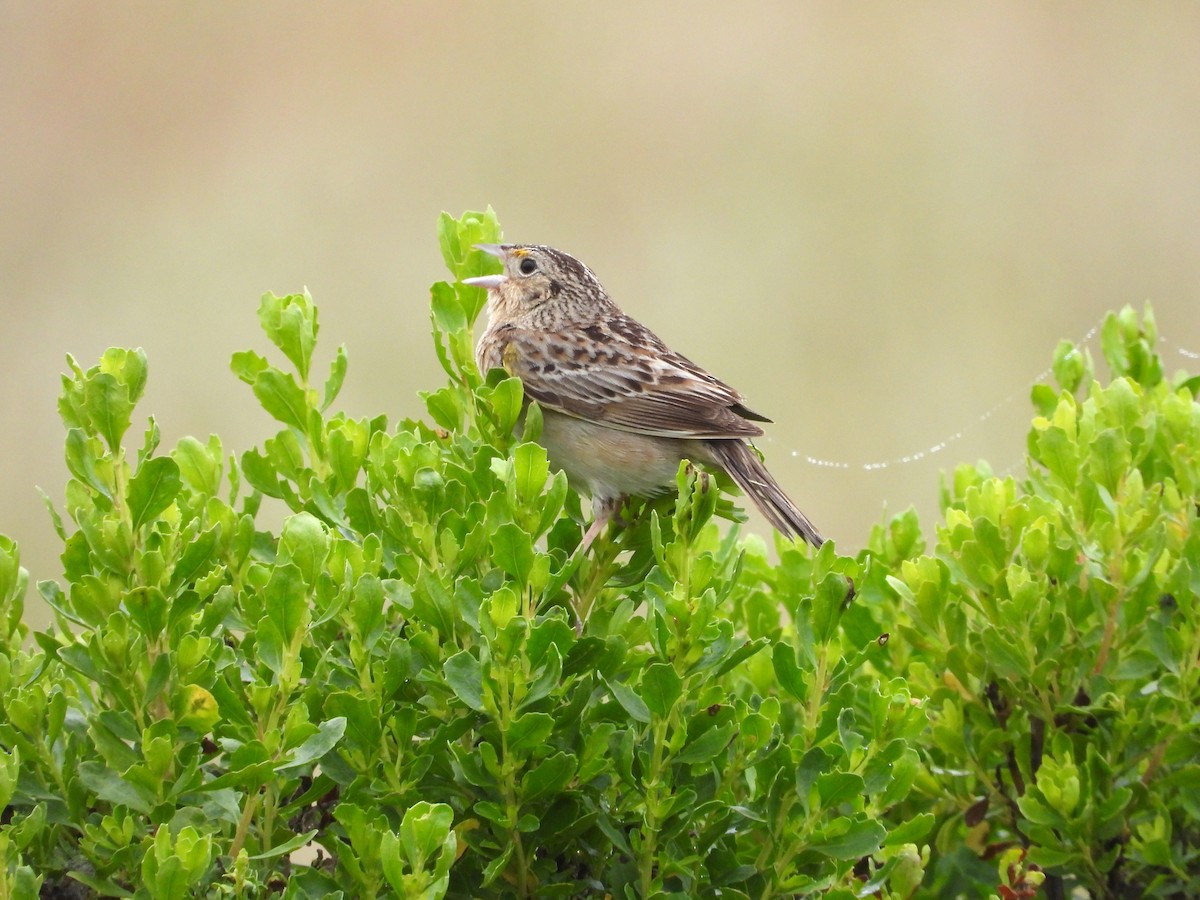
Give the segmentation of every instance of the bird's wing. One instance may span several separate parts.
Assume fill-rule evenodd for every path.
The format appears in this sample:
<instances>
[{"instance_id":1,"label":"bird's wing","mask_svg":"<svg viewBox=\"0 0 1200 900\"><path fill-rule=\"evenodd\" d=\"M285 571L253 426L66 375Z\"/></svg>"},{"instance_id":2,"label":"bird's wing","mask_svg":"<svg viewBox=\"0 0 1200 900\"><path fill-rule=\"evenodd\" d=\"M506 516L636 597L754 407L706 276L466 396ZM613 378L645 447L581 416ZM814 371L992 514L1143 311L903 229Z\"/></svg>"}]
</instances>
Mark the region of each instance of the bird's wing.
<instances>
[{"instance_id":1,"label":"bird's wing","mask_svg":"<svg viewBox=\"0 0 1200 900\"><path fill-rule=\"evenodd\" d=\"M770 421L744 406L740 393L668 347L650 331L630 318L621 315L601 323L553 332L507 327L494 334L489 352L480 359L488 365L499 365L522 380L526 394L546 408L611 427L649 435L689 439L754 437L764 433L752 420Z\"/></svg>"}]
</instances>

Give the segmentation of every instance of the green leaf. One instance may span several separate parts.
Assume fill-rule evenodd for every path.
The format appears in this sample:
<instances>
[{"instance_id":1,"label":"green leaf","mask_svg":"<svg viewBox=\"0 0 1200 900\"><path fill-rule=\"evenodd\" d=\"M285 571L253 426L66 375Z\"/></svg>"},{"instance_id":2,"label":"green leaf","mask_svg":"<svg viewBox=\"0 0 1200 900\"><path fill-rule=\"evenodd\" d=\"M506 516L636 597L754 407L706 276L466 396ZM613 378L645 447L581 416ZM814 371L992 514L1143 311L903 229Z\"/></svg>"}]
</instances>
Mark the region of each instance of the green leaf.
<instances>
[{"instance_id":1,"label":"green leaf","mask_svg":"<svg viewBox=\"0 0 1200 900\"><path fill-rule=\"evenodd\" d=\"M330 373L324 385L323 397L320 409L322 413L330 407L341 391L348 369L348 356L344 343L337 348L335 358L331 364Z\"/></svg>"},{"instance_id":2,"label":"green leaf","mask_svg":"<svg viewBox=\"0 0 1200 900\"><path fill-rule=\"evenodd\" d=\"M102 764L93 760L85 760L80 763L77 770L80 781L100 799L111 803L124 805L140 813L149 814L154 800L153 795L145 789L131 783Z\"/></svg>"},{"instance_id":3,"label":"green leaf","mask_svg":"<svg viewBox=\"0 0 1200 900\"><path fill-rule=\"evenodd\" d=\"M497 528L491 538L493 557L497 565L521 584L527 583L534 560L534 552L531 538L528 534L513 523L504 523Z\"/></svg>"},{"instance_id":4,"label":"green leaf","mask_svg":"<svg viewBox=\"0 0 1200 900\"><path fill-rule=\"evenodd\" d=\"M129 427L134 406L125 387L109 374L101 373L88 378L84 385L84 405L89 419L99 436L103 438L114 455L119 451L123 437Z\"/></svg>"},{"instance_id":5,"label":"green leaf","mask_svg":"<svg viewBox=\"0 0 1200 900\"><path fill-rule=\"evenodd\" d=\"M845 772L832 772L818 776L816 784L822 807L828 809L836 808L839 804L850 801L865 792L863 778L857 774Z\"/></svg>"},{"instance_id":6,"label":"green leaf","mask_svg":"<svg viewBox=\"0 0 1200 900\"><path fill-rule=\"evenodd\" d=\"M310 513L302 512L285 519L280 536L277 561L281 563L295 563L306 585L315 586L329 551L329 535L323 523Z\"/></svg>"},{"instance_id":7,"label":"green leaf","mask_svg":"<svg viewBox=\"0 0 1200 900\"><path fill-rule=\"evenodd\" d=\"M936 820L932 813L920 813L902 824L890 829L884 846L897 847L907 843L915 843L921 840L932 828Z\"/></svg>"},{"instance_id":8,"label":"green leaf","mask_svg":"<svg viewBox=\"0 0 1200 900\"><path fill-rule=\"evenodd\" d=\"M337 477L340 491L347 491L353 487L368 450L369 432L364 422L344 421L329 430L327 437L328 445L328 458Z\"/></svg>"},{"instance_id":9,"label":"green leaf","mask_svg":"<svg viewBox=\"0 0 1200 900\"><path fill-rule=\"evenodd\" d=\"M1078 851L1071 849L1062 849L1035 845L1030 848L1027 861L1043 868L1065 868L1069 869L1078 867L1082 861L1082 856Z\"/></svg>"},{"instance_id":10,"label":"green leaf","mask_svg":"<svg viewBox=\"0 0 1200 900\"><path fill-rule=\"evenodd\" d=\"M709 763L727 747L736 730L736 723L730 722L725 724L712 727L703 732L699 737L688 743L676 757L676 761L681 764L690 765Z\"/></svg>"},{"instance_id":11,"label":"green leaf","mask_svg":"<svg viewBox=\"0 0 1200 900\"><path fill-rule=\"evenodd\" d=\"M149 639L156 640L166 626L167 618L167 599L159 588L151 586L133 590L127 593L124 601L132 621Z\"/></svg>"},{"instance_id":12,"label":"green leaf","mask_svg":"<svg viewBox=\"0 0 1200 900\"><path fill-rule=\"evenodd\" d=\"M478 660L469 651L463 650L448 658L443 666L443 673L447 682L457 697L470 708L478 712L484 712L482 681L482 669Z\"/></svg>"},{"instance_id":13,"label":"green leaf","mask_svg":"<svg viewBox=\"0 0 1200 900\"><path fill-rule=\"evenodd\" d=\"M1089 368L1086 358L1072 342L1062 339L1054 351L1052 368L1055 378L1061 389L1070 393L1076 393Z\"/></svg>"},{"instance_id":14,"label":"green leaf","mask_svg":"<svg viewBox=\"0 0 1200 900\"><path fill-rule=\"evenodd\" d=\"M210 731L220 718L220 711L215 697L205 687L192 684L182 687L179 691L173 708L178 726L190 728L201 734Z\"/></svg>"},{"instance_id":15,"label":"green leaf","mask_svg":"<svg viewBox=\"0 0 1200 900\"><path fill-rule=\"evenodd\" d=\"M173 840L170 827L164 824L159 826L153 842L153 850L142 857L142 881L147 887L151 896L165 900L182 900L189 895L189 889L201 879L211 863L213 847L212 838L208 833L202 834L192 825L182 826Z\"/></svg>"},{"instance_id":16,"label":"green leaf","mask_svg":"<svg viewBox=\"0 0 1200 900\"><path fill-rule=\"evenodd\" d=\"M799 667L794 649L791 644L784 642L775 643L772 655L772 660L776 677L780 686L796 699L805 702L807 697L807 689L804 677Z\"/></svg>"},{"instance_id":17,"label":"green leaf","mask_svg":"<svg viewBox=\"0 0 1200 900\"><path fill-rule=\"evenodd\" d=\"M261 661L270 671L277 675L283 674L287 652L287 645L277 627L265 616L259 620L259 626L255 634L256 656L257 661Z\"/></svg>"},{"instance_id":18,"label":"green leaf","mask_svg":"<svg viewBox=\"0 0 1200 900\"><path fill-rule=\"evenodd\" d=\"M334 691L327 696L324 703L324 712L332 718L339 717L345 718L347 743L350 748L373 752L378 748L382 733L382 726L378 705L359 693L348 691Z\"/></svg>"},{"instance_id":19,"label":"green leaf","mask_svg":"<svg viewBox=\"0 0 1200 900\"><path fill-rule=\"evenodd\" d=\"M220 523L214 525L194 538L185 549L173 570L167 593L171 597L207 570L220 534Z\"/></svg>"},{"instance_id":20,"label":"green leaf","mask_svg":"<svg viewBox=\"0 0 1200 900\"><path fill-rule=\"evenodd\" d=\"M215 435L211 435L207 447L192 436L186 436L180 440L172 454L184 482L194 491L206 497L216 496L220 485L222 452L220 439Z\"/></svg>"},{"instance_id":21,"label":"green leaf","mask_svg":"<svg viewBox=\"0 0 1200 900\"><path fill-rule=\"evenodd\" d=\"M520 708L533 704L547 696L559 685L562 675L562 657L556 645L550 644L542 660L542 664L535 672L536 676L521 702ZM531 639L528 651L530 658L534 658L532 643L536 638L536 631L535 637Z\"/></svg>"},{"instance_id":22,"label":"green leaf","mask_svg":"<svg viewBox=\"0 0 1200 900\"><path fill-rule=\"evenodd\" d=\"M132 521L132 527L136 530L156 518L176 500L182 485L179 466L169 457L156 457L146 461L130 481L128 487L127 502Z\"/></svg>"},{"instance_id":23,"label":"green leaf","mask_svg":"<svg viewBox=\"0 0 1200 900\"><path fill-rule=\"evenodd\" d=\"M293 376L270 368L259 373L254 382L253 390L261 405L272 417L302 433L307 432L308 406L304 392L297 384Z\"/></svg>"},{"instance_id":24,"label":"green leaf","mask_svg":"<svg viewBox=\"0 0 1200 900\"><path fill-rule=\"evenodd\" d=\"M101 452L99 442L87 436L81 428L72 428L68 430L66 441L66 464L72 475L80 481L110 500L113 499L112 487L99 474L97 467Z\"/></svg>"},{"instance_id":25,"label":"green leaf","mask_svg":"<svg viewBox=\"0 0 1200 900\"><path fill-rule=\"evenodd\" d=\"M510 434L514 429L522 411L523 399L523 390L519 378L510 377L496 384L490 391L489 402L496 416L498 434Z\"/></svg>"},{"instance_id":26,"label":"green leaf","mask_svg":"<svg viewBox=\"0 0 1200 900\"><path fill-rule=\"evenodd\" d=\"M614 680L610 680L601 676L604 682L617 701L634 720L646 724L650 723L652 719L651 711L645 702L633 689L622 683Z\"/></svg>"},{"instance_id":27,"label":"green leaf","mask_svg":"<svg viewBox=\"0 0 1200 900\"><path fill-rule=\"evenodd\" d=\"M370 650L381 637L385 626L384 613L384 592L381 580L375 575L368 573L361 576L355 585L353 597L350 603L350 610L352 626L365 647Z\"/></svg>"},{"instance_id":28,"label":"green leaf","mask_svg":"<svg viewBox=\"0 0 1200 900\"><path fill-rule=\"evenodd\" d=\"M515 845L512 841L508 841L500 855L490 861L483 870L481 883L484 888L489 887L504 871L508 866L514 853Z\"/></svg>"},{"instance_id":29,"label":"green leaf","mask_svg":"<svg viewBox=\"0 0 1200 900\"><path fill-rule=\"evenodd\" d=\"M130 403L135 404L140 401L143 395L148 376L148 366L146 354L141 348L129 349L110 347L103 353L96 371L113 376L123 388Z\"/></svg>"},{"instance_id":30,"label":"green leaf","mask_svg":"<svg viewBox=\"0 0 1200 900\"><path fill-rule=\"evenodd\" d=\"M215 778L196 787L197 791L210 792L235 787L242 791L249 793L256 791L271 780L274 775L274 763L267 757L267 752L258 741L245 745L249 753L235 752L230 761L228 770Z\"/></svg>"},{"instance_id":31,"label":"green leaf","mask_svg":"<svg viewBox=\"0 0 1200 900\"><path fill-rule=\"evenodd\" d=\"M1031 794L1027 794L1017 798L1017 804L1023 816L1031 822L1041 825L1057 828L1064 826L1066 822L1062 814L1043 803Z\"/></svg>"},{"instance_id":32,"label":"green leaf","mask_svg":"<svg viewBox=\"0 0 1200 900\"><path fill-rule=\"evenodd\" d=\"M446 282L436 282L431 289L431 312L434 323L438 330L444 333L451 333L467 329L467 321L464 311L454 287Z\"/></svg>"},{"instance_id":33,"label":"green leaf","mask_svg":"<svg viewBox=\"0 0 1200 900\"><path fill-rule=\"evenodd\" d=\"M1101 328L1101 343L1103 354L1115 377L1127 374L1129 370L1130 361L1125 339L1121 326L1121 321L1117 315L1110 312L1105 318ZM1131 311L1130 307L1126 306L1125 310Z\"/></svg>"},{"instance_id":34,"label":"green leaf","mask_svg":"<svg viewBox=\"0 0 1200 900\"><path fill-rule=\"evenodd\" d=\"M1112 494L1116 494L1119 487L1130 467L1131 455L1129 443L1119 429L1110 428L1102 431L1093 439L1088 448L1089 474Z\"/></svg>"},{"instance_id":35,"label":"green leaf","mask_svg":"<svg viewBox=\"0 0 1200 900\"><path fill-rule=\"evenodd\" d=\"M267 620L274 626L285 645L291 644L307 623L309 611L306 582L299 568L293 562L274 566L263 593L263 597Z\"/></svg>"},{"instance_id":36,"label":"green leaf","mask_svg":"<svg viewBox=\"0 0 1200 900\"><path fill-rule=\"evenodd\" d=\"M243 453L241 457L241 471L250 486L268 496L282 498L283 494L280 482L280 477L271 459L256 449L252 449Z\"/></svg>"},{"instance_id":37,"label":"green leaf","mask_svg":"<svg viewBox=\"0 0 1200 900\"><path fill-rule=\"evenodd\" d=\"M523 800L528 803L561 791L573 777L577 768L577 761L575 755L561 751L544 760L532 770L526 773L521 782L521 792Z\"/></svg>"},{"instance_id":38,"label":"green leaf","mask_svg":"<svg viewBox=\"0 0 1200 900\"><path fill-rule=\"evenodd\" d=\"M650 665L643 674L641 682L641 696L647 708L654 714L662 718L668 716L682 693L682 681L672 665L660 662Z\"/></svg>"},{"instance_id":39,"label":"green leaf","mask_svg":"<svg viewBox=\"0 0 1200 900\"><path fill-rule=\"evenodd\" d=\"M289 757L275 767L275 771L282 773L308 766L318 761L339 743L346 731L347 719L343 717L335 717L319 724L317 731L290 753Z\"/></svg>"},{"instance_id":40,"label":"green leaf","mask_svg":"<svg viewBox=\"0 0 1200 900\"><path fill-rule=\"evenodd\" d=\"M9 752L0 751L0 809L7 808L12 798L16 785L17 779L19 775L20 757L19 749L15 747Z\"/></svg>"},{"instance_id":41,"label":"green leaf","mask_svg":"<svg viewBox=\"0 0 1200 900\"><path fill-rule=\"evenodd\" d=\"M405 867L401 851L401 840L397 834L389 830L384 830L380 835L378 853L380 866L387 881L391 886L397 897L405 897L409 894L408 881L411 876L406 874Z\"/></svg>"},{"instance_id":42,"label":"green leaf","mask_svg":"<svg viewBox=\"0 0 1200 900\"><path fill-rule=\"evenodd\" d=\"M525 503L531 503L539 497L544 489L549 473L549 466L545 448L535 443L525 443L517 446L513 451L513 474L515 491L518 498Z\"/></svg>"},{"instance_id":43,"label":"green leaf","mask_svg":"<svg viewBox=\"0 0 1200 900\"><path fill-rule=\"evenodd\" d=\"M457 616L454 599L432 570L422 567L418 576L416 585L411 594L412 602L412 612L415 618L437 629L444 638L454 635Z\"/></svg>"},{"instance_id":44,"label":"green leaf","mask_svg":"<svg viewBox=\"0 0 1200 900\"><path fill-rule=\"evenodd\" d=\"M1005 678L1023 679L1029 677L1031 670L1031 661L1019 642L992 626L985 626L981 635L986 661Z\"/></svg>"},{"instance_id":45,"label":"green leaf","mask_svg":"<svg viewBox=\"0 0 1200 900\"><path fill-rule=\"evenodd\" d=\"M551 733L554 726L554 718L549 714L537 712L528 712L513 718L506 735L509 753L522 754L541 746Z\"/></svg>"},{"instance_id":46,"label":"green leaf","mask_svg":"<svg viewBox=\"0 0 1200 900\"><path fill-rule=\"evenodd\" d=\"M844 860L856 860L877 852L887 836L887 830L878 821L866 819L851 822L844 833L809 846L809 851ZM834 825L846 820L836 820Z\"/></svg>"},{"instance_id":47,"label":"green leaf","mask_svg":"<svg viewBox=\"0 0 1200 900\"><path fill-rule=\"evenodd\" d=\"M296 368L302 382L307 382L314 347L318 331L317 312L310 296L306 290L303 294L294 294L281 297L268 293L262 296L259 311L260 322L269 339L283 352Z\"/></svg>"},{"instance_id":48,"label":"green leaf","mask_svg":"<svg viewBox=\"0 0 1200 900\"><path fill-rule=\"evenodd\" d=\"M437 424L448 431L454 432L462 430L465 411L461 391L454 387L447 387L431 392L419 392L430 414Z\"/></svg>"},{"instance_id":49,"label":"green leaf","mask_svg":"<svg viewBox=\"0 0 1200 900\"><path fill-rule=\"evenodd\" d=\"M251 350L234 353L231 359L230 367L234 374L241 380L250 385L254 384L259 374L271 367L269 361L261 355Z\"/></svg>"},{"instance_id":50,"label":"green leaf","mask_svg":"<svg viewBox=\"0 0 1200 900\"><path fill-rule=\"evenodd\" d=\"M9 604L20 600L24 595L28 580L28 573L20 564L20 557L19 546L5 535L0 535L0 609Z\"/></svg>"},{"instance_id":51,"label":"green leaf","mask_svg":"<svg viewBox=\"0 0 1200 900\"><path fill-rule=\"evenodd\" d=\"M490 208L484 211L466 211L457 219L443 211L438 220L438 238L444 261L455 280L500 271L500 265L498 260L475 249L475 245L481 243L498 243L501 239L500 227L495 214ZM479 306L468 310L468 324L473 322ZM486 292L476 287L468 289L482 298ZM481 306L484 301L480 299L477 303Z\"/></svg>"},{"instance_id":52,"label":"green leaf","mask_svg":"<svg viewBox=\"0 0 1200 900\"><path fill-rule=\"evenodd\" d=\"M460 263L464 254L458 236L459 226L454 217L444 210L439 216L437 226L439 245L445 265L452 275L457 276Z\"/></svg>"},{"instance_id":53,"label":"green leaf","mask_svg":"<svg viewBox=\"0 0 1200 900\"><path fill-rule=\"evenodd\" d=\"M520 440L524 442L537 442L541 435L544 425L544 418L540 406L534 401L530 400L525 409L525 416L521 431Z\"/></svg>"},{"instance_id":54,"label":"green leaf","mask_svg":"<svg viewBox=\"0 0 1200 900\"><path fill-rule=\"evenodd\" d=\"M453 810L448 804L419 801L405 811L401 824L399 837L410 866L415 873L424 870L427 861L445 845L450 835L453 822Z\"/></svg>"},{"instance_id":55,"label":"green leaf","mask_svg":"<svg viewBox=\"0 0 1200 900\"><path fill-rule=\"evenodd\" d=\"M1076 481L1078 468L1078 447L1060 426L1050 426L1035 432L1036 459L1042 463L1065 484L1074 485Z\"/></svg>"},{"instance_id":56,"label":"green leaf","mask_svg":"<svg viewBox=\"0 0 1200 900\"><path fill-rule=\"evenodd\" d=\"M260 853L249 856L249 860L265 860L287 855L309 844L320 831L316 829L297 834L284 842Z\"/></svg>"},{"instance_id":57,"label":"green leaf","mask_svg":"<svg viewBox=\"0 0 1200 900\"><path fill-rule=\"evenodd\" d=\"M62 518L48 494L41 487L35 487L51 519L52 525L56 534L61 541L65 543L68 539Z\"/></svg>"}]
</instances>

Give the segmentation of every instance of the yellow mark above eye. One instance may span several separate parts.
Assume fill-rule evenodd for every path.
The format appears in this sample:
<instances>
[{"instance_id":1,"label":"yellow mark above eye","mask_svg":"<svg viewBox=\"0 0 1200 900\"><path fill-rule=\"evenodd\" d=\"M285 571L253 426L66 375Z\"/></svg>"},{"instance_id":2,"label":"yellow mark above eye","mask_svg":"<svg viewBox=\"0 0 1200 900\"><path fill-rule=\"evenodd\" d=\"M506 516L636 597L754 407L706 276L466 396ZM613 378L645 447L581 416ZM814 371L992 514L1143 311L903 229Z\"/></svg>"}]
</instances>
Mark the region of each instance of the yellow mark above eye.
<instances>
[{"instance_id":1,"label":"yellow mark above eye","mask_svg":"<svg viewBox=\"0 0 1200 900\"><path fill-rule=\"evenodd\" d=\"M518 247L510 251L510 255L520 258L528 255L529 251L527 249Z\"/></svg>"}]
</instances>

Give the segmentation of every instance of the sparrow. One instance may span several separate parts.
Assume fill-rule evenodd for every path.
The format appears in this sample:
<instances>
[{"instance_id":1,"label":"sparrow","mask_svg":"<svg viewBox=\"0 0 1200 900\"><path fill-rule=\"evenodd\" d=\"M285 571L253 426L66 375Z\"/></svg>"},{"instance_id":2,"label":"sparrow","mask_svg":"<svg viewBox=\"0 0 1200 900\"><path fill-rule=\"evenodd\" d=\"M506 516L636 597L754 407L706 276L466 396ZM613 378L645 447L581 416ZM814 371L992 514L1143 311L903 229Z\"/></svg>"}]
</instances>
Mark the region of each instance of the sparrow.
<instances>
[{"instance_id":1,"label":"sparrow","mask_svg":"<svg viewBox=\"0 0 1200 900\"><path fill-rule=\"evenodd\" d=\"M567 253L547 246L522 244L478 244L476 248L501 260L504 272L461 280L487 290L488 324L475 350L481 372L498 367L521 380L526 397L538 402L544 418L540 441L552 465L566 472L570 485L592 497L594 518L579 547L584 553L629 496L652 497L672 490L680 462L684 459L723 469L777 530L819 548L824 539L774 479L748 441L764 433L759 424L771 421L747 407L740 393L667 345L649 329L620 310L591 269Z\"/></svg>"}]
</instances>

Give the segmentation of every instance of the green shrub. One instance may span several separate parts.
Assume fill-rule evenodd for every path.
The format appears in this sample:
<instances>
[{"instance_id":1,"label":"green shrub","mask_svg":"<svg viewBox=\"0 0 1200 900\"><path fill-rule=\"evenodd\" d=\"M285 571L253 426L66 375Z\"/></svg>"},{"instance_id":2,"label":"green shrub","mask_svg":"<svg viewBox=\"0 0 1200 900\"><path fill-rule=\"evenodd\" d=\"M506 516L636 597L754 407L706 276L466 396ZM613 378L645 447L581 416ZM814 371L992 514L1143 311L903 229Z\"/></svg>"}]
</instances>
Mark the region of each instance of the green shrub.
<instances>
[{"instance_id":1,"label":"green shrub","mask_svg":"<svg viewBox=\"0 0 1200 900\"><path fill-rule=\"evenodd\" d=\"M1037 387L1028 480L994 479L983 466L956 471L930 556L911 512L879 527L855 559L777 541L778 560L713 517L738 518L719 477L681 466L678 496L639 506L582 558L580 502L534 441L541 422L514 379L474 370L471 332L485 295L456 282L496 263L470 247L500 238L491 211L440 220L441 248L455 281L432 287L433 342L449 383L423 396L432 423L331 414L348 365L340 347L323 382L313 378L318 314L309 296L263 297L259 318L284 367L252 351L235 354L232 367L282 429L260 449L228 456L219 439L186 439L162 455L152 418L137 449L126 442L148 373L141 351L111 350L87 372L72 361L60 402L68 464L62 581L37 584L56 621L31 639L21 619L26 580L15 544L0 538L0 854L4 859L0 897L29 897L77 883L102 896L704 897L1031 896L1085 887L1094 897L1198 895L1197 751L1200 420L1195 381L1167 385L1155 352L1152 318L1110 316L1103 341L1114 379L1096 385L1087 352L1063 345L1055 356L1061 393ZM255 521L264 496L291 511L276 535Z\"/></svg>"},{"instance_id":2,"label":"green shrub","mask_svg":"<svg viewBox=\"0 0 1200 900\"><path fill-rule=\"evenodd\" d=\"M1104 322L1101 345L1113 378L1105 387L1093 380L1090 355L1064 341L1055 353L1054 372L1060 391L1039 384L1032 393L1037 412L1028 438L1028 478L994 478L985 466L958 468L944 498L945 523L938 526L935 552L924 557L902 547L888 554L889 584L899 597L910 690L928 700L931 730L922 743L930 777L919 786L945 814L936 844L944 856L1027 846L1029 858L1067 885L1083 885L1093 897L1200 897L1200 615L1195 604L1200 582L1200 527L1196 524L1200 479L1200 408L1195 401L1196 379L1168 385L1155 350L1157 331L1148 309L1142 322L1128 309Z\"/></svg>"}]
</instances>

